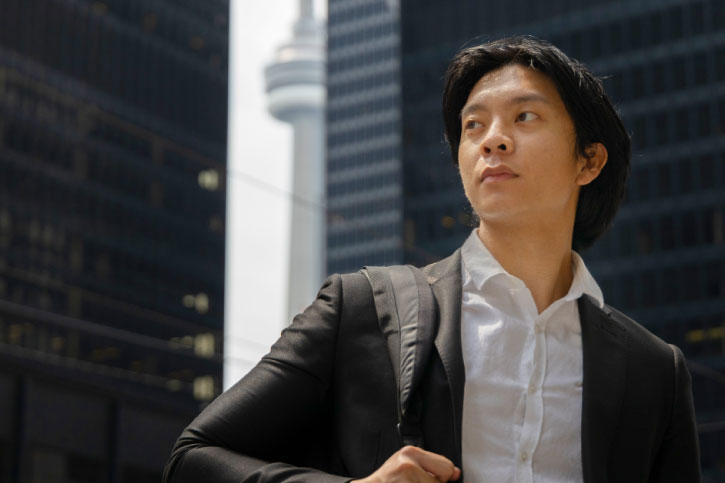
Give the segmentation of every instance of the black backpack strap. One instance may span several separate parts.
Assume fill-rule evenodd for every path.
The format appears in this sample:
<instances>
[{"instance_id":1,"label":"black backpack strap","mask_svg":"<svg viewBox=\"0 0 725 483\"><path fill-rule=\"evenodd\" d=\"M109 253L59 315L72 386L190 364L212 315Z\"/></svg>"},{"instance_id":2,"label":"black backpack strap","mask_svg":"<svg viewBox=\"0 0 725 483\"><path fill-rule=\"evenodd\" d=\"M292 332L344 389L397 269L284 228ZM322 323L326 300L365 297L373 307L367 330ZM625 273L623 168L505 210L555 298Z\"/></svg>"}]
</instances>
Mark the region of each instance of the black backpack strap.
<instances>
[{"instance_id":1,"label":"black backpack strap","mask_svg":"<svg viewBox=\"0 0 725 483\"><path fill-rule=\"evenodd\" d=\"M370 282L381 331L387 342L398 388L398 430L401 444L423 447L424 443L420 425L422 413L422 401L418 390L429 359L434 341L437 318L435 302L430 286L422 272L417 268L410 266L393 266L391 267L366 267L362 270Z\"/></svg>"}]
</instances>

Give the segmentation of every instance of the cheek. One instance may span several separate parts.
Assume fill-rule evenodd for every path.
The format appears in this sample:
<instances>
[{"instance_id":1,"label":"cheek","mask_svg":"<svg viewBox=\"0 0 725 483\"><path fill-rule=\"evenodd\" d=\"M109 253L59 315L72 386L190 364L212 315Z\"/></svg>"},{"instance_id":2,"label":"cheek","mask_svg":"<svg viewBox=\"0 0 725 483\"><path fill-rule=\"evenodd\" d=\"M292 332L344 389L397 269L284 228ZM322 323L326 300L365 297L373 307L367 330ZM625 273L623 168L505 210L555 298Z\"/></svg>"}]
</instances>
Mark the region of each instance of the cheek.
<instances>
[{"instance_id":1,"label":"cheek","mask_svg":"<svg viewBox=\"0 0 725 483\"><path fill-rule=\"evenodd\" d=\"M471 162L467 162L463 156L459 156L459 174L463 184L465 190L467 190L471 185L473 181L475 164Z\"/></svg>"},{"instance_id":2,"label":"cheek","mask_svg":"<svg viewBox=\"0 0 725 483\"><path fill-rule=\"evenodd\" d=\"M458 153L458 160L459 172L461 176L465 181L467 177L471 176L478 158L477 151L471 148L470 143L461 143Z\"/></svg>"},{"instance_id":3,"label":"cheek","mask_svg":"<svg viewBox=\"0 0 725 483\"><path fill-rule=\"evenodd\" d=\"M575 182L577 170L577 161L571 146L562 142L561 144L552 144L542 147L541 152L541 158L542 162L536 164L537 178L546 182L547 185L554 184L570 184Z\"/></svg>"}]
</instances>

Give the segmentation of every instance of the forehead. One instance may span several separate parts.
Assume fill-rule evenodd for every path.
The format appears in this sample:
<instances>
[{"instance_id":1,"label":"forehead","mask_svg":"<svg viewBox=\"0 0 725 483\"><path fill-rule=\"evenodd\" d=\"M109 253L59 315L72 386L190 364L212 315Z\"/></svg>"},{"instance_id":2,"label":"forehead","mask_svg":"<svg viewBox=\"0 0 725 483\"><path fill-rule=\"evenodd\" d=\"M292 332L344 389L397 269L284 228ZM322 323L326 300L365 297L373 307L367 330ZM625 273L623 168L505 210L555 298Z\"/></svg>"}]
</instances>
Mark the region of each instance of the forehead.
<instances>
[{"instance_id":1,"label":"forehead","mask_svg":"<svg viewBox=\"0 0 725 483\"><path fill-rule=\"evenodd\" d=\"M509 64L488 73L479 79L472 89L466 103L488 101L501 101L513 98L531 98L542 97L551 104L560 104L563 108L563 102L554 83L547 75L528 67L516 64Z\"/></svg>"}]
</instances>

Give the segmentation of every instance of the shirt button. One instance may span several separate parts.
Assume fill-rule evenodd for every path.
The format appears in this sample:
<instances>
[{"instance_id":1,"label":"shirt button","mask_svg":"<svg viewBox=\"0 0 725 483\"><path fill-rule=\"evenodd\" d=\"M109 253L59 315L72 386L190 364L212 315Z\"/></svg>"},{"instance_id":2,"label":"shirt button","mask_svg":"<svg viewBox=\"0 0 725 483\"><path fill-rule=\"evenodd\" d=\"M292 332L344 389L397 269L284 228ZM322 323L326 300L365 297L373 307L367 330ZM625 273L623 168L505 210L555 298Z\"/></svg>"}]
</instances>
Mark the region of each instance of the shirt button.
<instances>
[{"instance_id":1,"label":"shirt button","mask_svg":"<svg viewBox=\"0 0 725 483\"><path fill-rule=\"evenodd\" d=\"M531 395L532 394L536 392L536 385L532 382L529 384L528 391Z\"/></svg>"},{"instance_id":2,"label":"shirt button","mask_svg":"<svg viewBox=\"0 0 725 483\"><path fill-rule=\"evenodd\" d=\"M535 324L534 331L535 329L535 333L540 334L544 331L542 326L538 324Z\"/></svg>"},{"instance_id":3,"label":"shirt button","mask_svg":"<svg viewBox=\"0 0 725 483\"><path fill-rule=\"evenodd\" d=\"M520 453L520 458L522 462L526 462L528 459L528 453L524 451Z\"/></svg>"}]
</instances>

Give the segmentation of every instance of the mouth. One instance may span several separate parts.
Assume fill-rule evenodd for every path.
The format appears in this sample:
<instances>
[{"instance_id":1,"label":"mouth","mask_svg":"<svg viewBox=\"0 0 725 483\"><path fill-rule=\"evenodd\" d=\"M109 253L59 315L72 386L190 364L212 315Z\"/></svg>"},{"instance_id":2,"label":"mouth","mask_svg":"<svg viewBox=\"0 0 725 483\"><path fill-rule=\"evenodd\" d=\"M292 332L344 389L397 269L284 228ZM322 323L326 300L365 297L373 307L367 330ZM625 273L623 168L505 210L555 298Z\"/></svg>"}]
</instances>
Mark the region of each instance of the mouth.
<instances>
[{"instance_id":1,"label":"mouth","mask_svg":"<svg viewBox=\"0 0 725 483\"><path fill-rule=\"evenodd\" d=\"M482 173L481 179L483 184L495 183L505 181L517 177L517 175L507 168L508 167L499 166L495 168L485 168Z\"/></svg>"},{"instance_id":2,"label":"mouth","mask_svg":"<svg viewBox=\"0 0 725 483\"><path fill-rule=\"evenodd\" d=\"M503 181L514 178L515 175L508 173L502 173L500 174L496 174L485 176L482 183L487 184L494 183Z\"/></svg>"}]
</instances>

